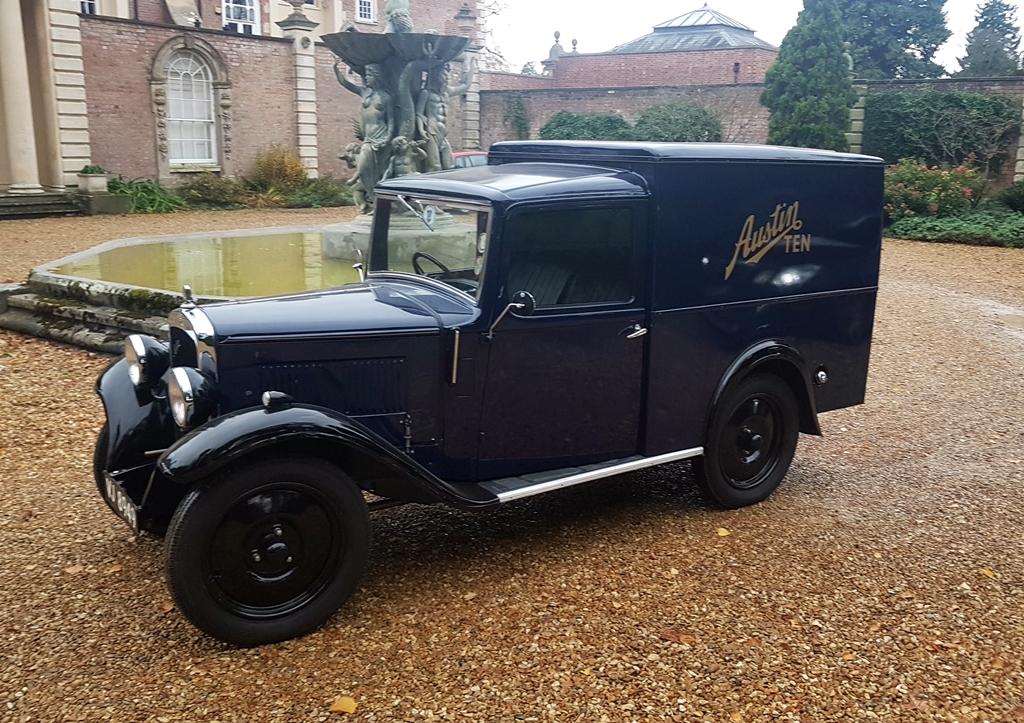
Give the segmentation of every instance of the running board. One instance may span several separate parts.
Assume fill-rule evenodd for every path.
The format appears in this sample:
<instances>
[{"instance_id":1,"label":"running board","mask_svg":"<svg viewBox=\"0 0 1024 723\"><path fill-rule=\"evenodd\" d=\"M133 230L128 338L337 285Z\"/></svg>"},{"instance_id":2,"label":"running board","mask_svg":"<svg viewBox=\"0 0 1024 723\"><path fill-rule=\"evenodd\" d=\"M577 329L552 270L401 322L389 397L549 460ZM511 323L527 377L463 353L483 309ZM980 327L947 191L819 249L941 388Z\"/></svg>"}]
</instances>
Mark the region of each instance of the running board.
<instances>
[{"instance_id":1,"label":"running board","mask_svg":"<svg viewBox=\"0 0 1024 723\"><path fill-rule=\"evenodd\" d=\"M481 482L480 486L492 493L503 503L536 495L650 467L696 457L703 455L703 447L696 448L650 457L636 456L584 467L563 469Z\"/></svg>"}]
</instances>

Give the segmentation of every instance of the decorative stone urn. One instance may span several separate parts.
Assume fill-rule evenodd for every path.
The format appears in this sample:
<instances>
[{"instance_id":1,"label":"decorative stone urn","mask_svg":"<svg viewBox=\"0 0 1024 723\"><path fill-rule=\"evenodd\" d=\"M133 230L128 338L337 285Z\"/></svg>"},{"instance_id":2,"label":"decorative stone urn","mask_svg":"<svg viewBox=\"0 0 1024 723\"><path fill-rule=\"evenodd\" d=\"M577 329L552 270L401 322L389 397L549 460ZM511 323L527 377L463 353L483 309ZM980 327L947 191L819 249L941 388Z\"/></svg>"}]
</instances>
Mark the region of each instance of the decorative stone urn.
<instances>
[{"instance_id":1,"label":"decorative stone urn","mask_svg":"<svg viewBox=\"0 0 1024 723\"><path fill-rule=\"evenodd\" d=\"M78 189L79 193L92 194L107 193L107 176L106 172L95 173L91 172L84 172L84 168L83 171L78 173Z\"/></svg>"}]
</instances>

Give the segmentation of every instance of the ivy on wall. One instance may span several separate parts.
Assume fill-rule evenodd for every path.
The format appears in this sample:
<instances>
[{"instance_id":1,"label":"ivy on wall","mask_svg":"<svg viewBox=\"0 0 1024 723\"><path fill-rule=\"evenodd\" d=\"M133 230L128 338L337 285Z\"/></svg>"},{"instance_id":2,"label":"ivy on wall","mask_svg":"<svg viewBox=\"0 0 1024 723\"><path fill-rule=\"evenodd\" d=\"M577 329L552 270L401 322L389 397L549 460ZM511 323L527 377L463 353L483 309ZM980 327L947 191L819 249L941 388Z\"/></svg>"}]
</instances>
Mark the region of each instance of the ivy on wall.
<instances>
[{"instance_id":1,"label":"ivy on wall","mask_svg":"<svg viewBox=\"0 0 1024 723\"><path fill-rule=\"evenodd\" d=\"M505 111L504 122L512 131L516 139L521 140L528 140L530 136L530 120L523 99L523 93L520 91L512 91L506 96L505 103Z\"/></svg>"},{"instance_id":2,"label":"ivy on wall","mask_svg":"<svg viewBox=\"0 0 1024 723\"><path fill-rule=\"evenodd\" d=\"M540 130L540 138L546 140L596 140L603 141L626 140L649 142L720 142L722 138L722 124L714 112L696 103L684 102L657 105L647 109L632 127L620 114L580 114L562 110L553 116Z\"/></svg>"},{"instance_id":3,"label":"ivy on wall","mask_svg":"<svg viewBox=\"0 0 1024 723\"><path fill-rule=\"evenodd\" d=\"M929 165L958 165L970 159L975 160L987 173L997 173L1007 158L1010 144L1020 133L1020 105L1008 97L960 92L926 92L891 92L868 95L866 105L863 149L865 153L880 156L890 163L895 163L904 158L917 158Z\"/></svg>"}]
</instances>

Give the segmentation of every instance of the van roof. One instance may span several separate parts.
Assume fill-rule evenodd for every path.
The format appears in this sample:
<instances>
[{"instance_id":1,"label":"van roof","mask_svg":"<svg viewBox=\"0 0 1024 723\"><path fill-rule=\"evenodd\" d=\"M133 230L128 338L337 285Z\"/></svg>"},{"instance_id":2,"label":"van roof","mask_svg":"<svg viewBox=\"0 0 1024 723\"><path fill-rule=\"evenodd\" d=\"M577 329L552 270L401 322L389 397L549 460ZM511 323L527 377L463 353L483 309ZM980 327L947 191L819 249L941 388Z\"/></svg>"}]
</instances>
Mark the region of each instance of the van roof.
<instances>
[{"instance_id":1,"label":"van roof","mask_svg":"<svg viewBox=\"0 0 1024 723\"><path fill-rule=\"evenodd\" d=\"M592 163L631 161L652 163L683 161L835 163L877 165L885 164L881 159L869 156L822 150L761 145L710 143L662 143L571 141L512 141L497 143L491 147L489 154L494 160L516 162L518 158L533 160L555 160Z\"/></svg>"},{"instance_id":2,"label":"van roof","mask_svg":"<svg viewBox=\"0 0 1024 723\"><path fill-rule=\"evenodd\" d=\"M477 198L492 201L513 201L599 194L608 195L643 197L648 195L647 184L641 176L627 171L576 164L523 162L503 165L489 165L423 174L405 175L383 181L378 187L381 191L417 194L436 194Z\"/></svg>"}]
</instances>

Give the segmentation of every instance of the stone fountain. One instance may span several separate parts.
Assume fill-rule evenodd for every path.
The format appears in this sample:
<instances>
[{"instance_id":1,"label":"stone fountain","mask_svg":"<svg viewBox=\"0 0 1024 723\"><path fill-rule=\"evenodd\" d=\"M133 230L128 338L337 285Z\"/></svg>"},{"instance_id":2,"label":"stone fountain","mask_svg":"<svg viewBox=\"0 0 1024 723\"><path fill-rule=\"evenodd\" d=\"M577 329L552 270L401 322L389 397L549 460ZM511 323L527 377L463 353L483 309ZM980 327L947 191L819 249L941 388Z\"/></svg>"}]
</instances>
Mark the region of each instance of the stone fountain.
<instances>
[{"instance_id":1,"label":"stone fountain","mask_svg":"<svg viewBox=\"0 0 1024 723\"><path fill-rule=\"evenodd\" d=\"M449 87L450 62L462 53L470 43L469 38L441 35L432 31L416 34L409 11L409 0L388 0L386 7L387 25L385 34L360 33L351 23L341 32L322 36L322 41L339 57L334 69L340 85L361 97L362 116L358 125L358 142L349 145L343 156L356 171L351 181L354 198L364 215L372 211L375 186L382 180L395 176L449 169L454 166L451 148L447 136L448 102L450 97L465 93L473 79L476 64L471 65L463 86Z\"/></svg>"}]
</instances>

